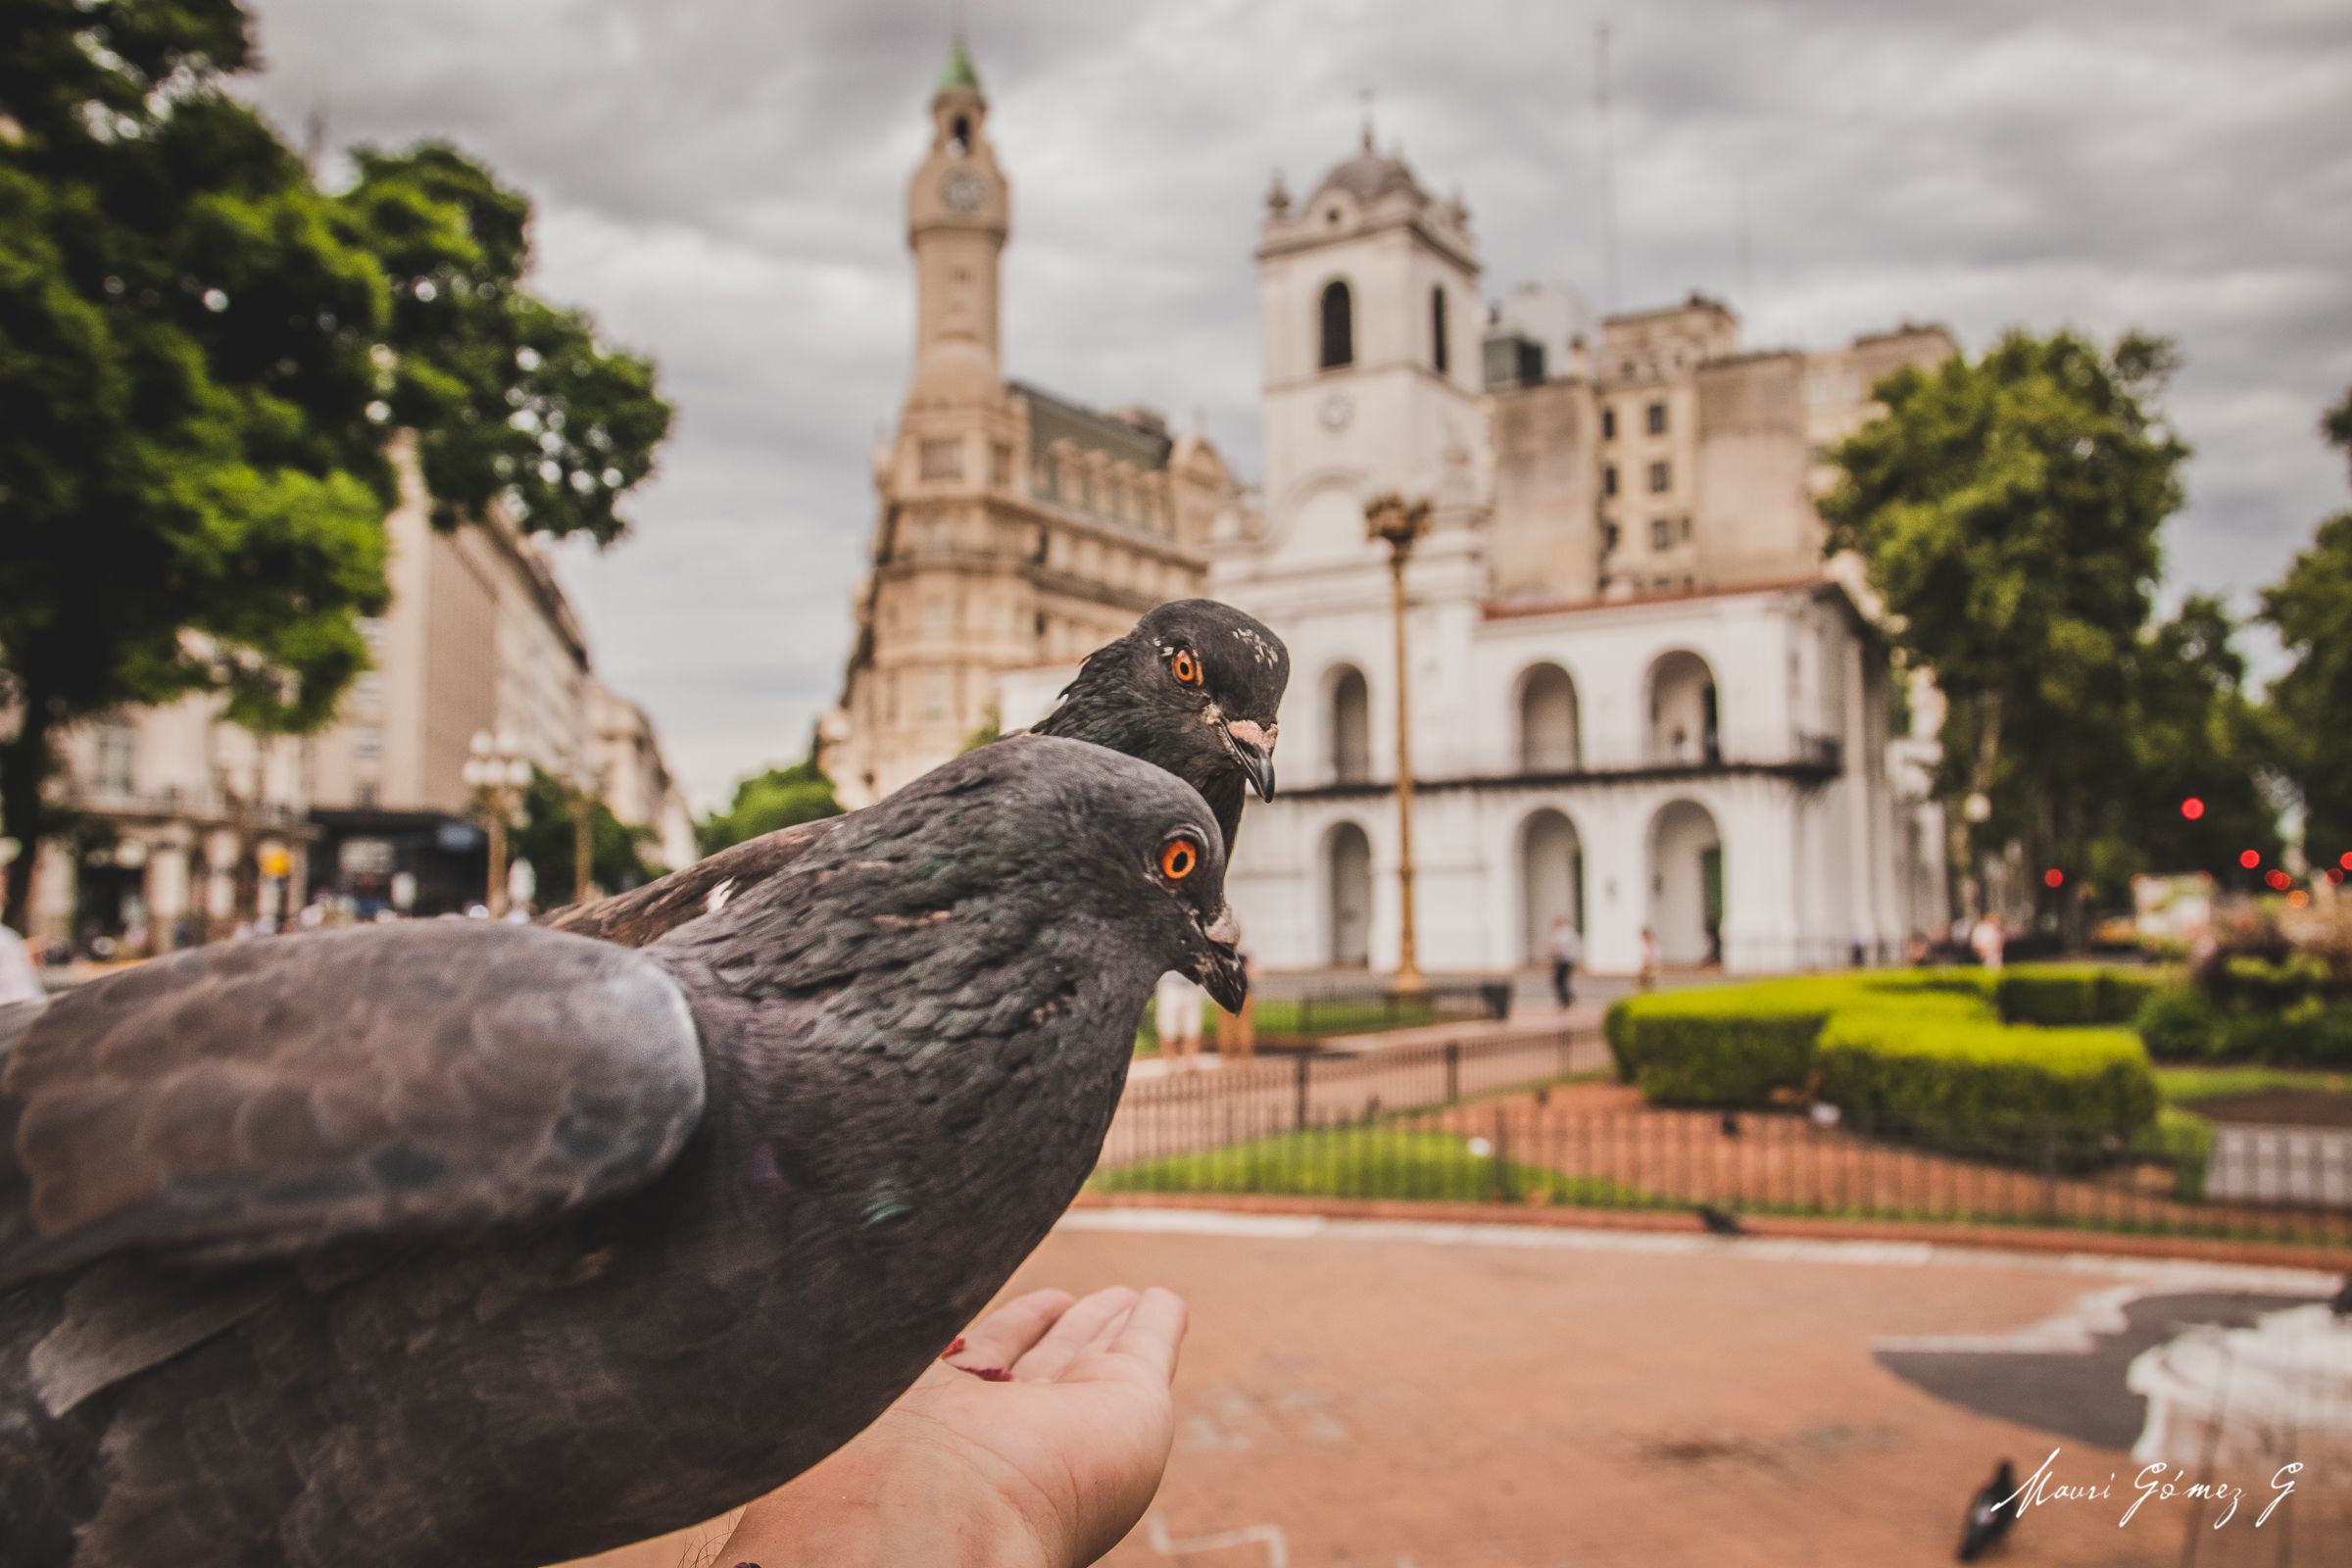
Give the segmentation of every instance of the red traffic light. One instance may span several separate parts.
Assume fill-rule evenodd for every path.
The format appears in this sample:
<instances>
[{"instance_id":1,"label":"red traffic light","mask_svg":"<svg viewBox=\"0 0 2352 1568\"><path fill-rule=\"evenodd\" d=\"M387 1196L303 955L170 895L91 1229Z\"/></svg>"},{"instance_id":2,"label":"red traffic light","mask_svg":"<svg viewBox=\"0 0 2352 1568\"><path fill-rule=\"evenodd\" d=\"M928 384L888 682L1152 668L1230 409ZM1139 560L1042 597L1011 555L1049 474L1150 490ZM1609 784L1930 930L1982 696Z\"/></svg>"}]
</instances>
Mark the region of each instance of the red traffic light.
<instances>
[{"instance_id":1,"label":"red traffic light","mask_svg":"<svg viewBox=\"0 0 2352 1568\"><path fill-rule=\"evenodd\" d=\"M2339 866L2346 871L2352 871L2352 851L2348 851L2339 857Z\"/></svg>"},{"instance_id":2,"label":"red traffic light","mask_svg":"<svg viewBox=\"0 0 2352 1568\"><path fill-rule=\"evenodd\" d=\"M2284 891L2290 884L2291 878L2281 869L2273 869L2268 875L2266 879L2268 883L2274 890Z\"/></svg>"},{"instance_id":3,"label":"red traffic light","mask_svg":"<svg viewBox=\"0 0 2352 1568\"><path fill-rule=\"evenodd\" d=\"M2066 880L2064 871L2054 866L2045 870L2042 880L2047 888L2056 889L2062 886Z\"/></svg>"},{"instance_id":4,"label":"red traffic light","mask_svg":"<svg viewBox=\"0 0 2352 1568\"><path fill-rule=\"evenodd\" d=\"M2205 804L2200 798L2192 796L2182 800L2180 809L2183 818L2192 821L2200 819L2205 813Z\"/></svg>"},{"instance_id":5,"label":"red traffic light","mask_svg":"<svg viewBox=\"0 0 2352 1568\"><path fill-rule=\"evenodd\" d=\"M2258 851L2249 849L2241 853L2238 858L2242 867L2252 869L2258 866L2262 858Z\"/></svg>"}]
</instances>

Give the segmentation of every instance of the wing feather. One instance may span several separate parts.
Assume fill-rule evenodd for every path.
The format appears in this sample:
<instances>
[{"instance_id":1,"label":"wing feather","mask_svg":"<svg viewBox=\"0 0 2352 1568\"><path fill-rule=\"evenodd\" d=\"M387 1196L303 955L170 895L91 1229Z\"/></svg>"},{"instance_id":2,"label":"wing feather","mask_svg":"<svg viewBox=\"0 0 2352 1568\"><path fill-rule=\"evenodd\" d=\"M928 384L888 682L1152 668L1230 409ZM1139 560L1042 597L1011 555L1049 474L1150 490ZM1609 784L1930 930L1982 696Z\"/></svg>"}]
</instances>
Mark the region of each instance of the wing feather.
<instances>
[{"instance_id":1,"label":"wing feather","mask_svg":"<svg viewBox=\"0 0 2352 1568\"><path fill-rule=\"evenodd\" d=\"M558 910L544 920L549 927L632 948L644 947L681 925L711 911L714 898L728 903L782 872L847 818L836 816L783 828L731 847L638 889Z\"/></svg>"},{"instance_id":2,"label":"wing feather","mask_svg":"<svg viewBox=\"0 0 2352 1568\"><path fill-rule=\"evenodd\" d=\"M700 1042L679 985L655 961L612 945L529 928L436 922L203 948L74 990L42 1008L0 1013L0 1287L124 1250L219 1260L282 1255L343 1239L524 1221L641 1187L668 1165L701 1120L705 1090Z\"/></svg>"}]
</instances>

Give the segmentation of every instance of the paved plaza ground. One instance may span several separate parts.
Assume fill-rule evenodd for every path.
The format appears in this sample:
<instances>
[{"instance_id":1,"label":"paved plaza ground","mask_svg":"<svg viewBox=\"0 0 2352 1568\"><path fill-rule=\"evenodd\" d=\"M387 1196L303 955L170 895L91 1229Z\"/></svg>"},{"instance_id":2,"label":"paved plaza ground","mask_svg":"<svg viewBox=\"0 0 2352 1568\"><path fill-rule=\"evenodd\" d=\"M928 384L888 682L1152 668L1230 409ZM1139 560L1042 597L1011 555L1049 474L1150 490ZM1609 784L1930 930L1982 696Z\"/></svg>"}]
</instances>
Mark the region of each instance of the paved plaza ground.
<instances>
[{"instance_id":1,"label":"paved plaza ground","mask_svg":"<svg viewBox=\"0 0 2352 1568\"><path fill-rule=\"evenodd\" d=\"M2052 1502L2031 1512L1995 1562L2080 1565L2177 1564L2193 1530L2200 1565L2352 1563L2352 1521L2340 1491L2307 1488L2257 1533L2248 1507L2221 1531L2198 1529L2187 1501L2150 1502L2119 1529L2137 1466L2117 1445L2138 1422L2138 1399L2119 1386L2126 1355L2069 1316L2122 1288L2241 1318L2322 1291L2321 1277L1856 1244L1816 1244L1088 1209L1066 1219L1011 1287L1166 1284L1189 1297L1195 1315L1178 1386L1180 1434L1165 1487L1146 1522L1107 1561L1123 1568L1772 1568L1851 1564L1882 1568L1949 1562L1966 1500L2003 1455L2029 1471L2057 1446L2059 1481L2114 1485L2114 1500ZM689 1555L673 1542L605 1560L606 1568L671 1568ZM2230 1477L2263 1494L2270 1470Z\"/></svg>"}]
</instances>

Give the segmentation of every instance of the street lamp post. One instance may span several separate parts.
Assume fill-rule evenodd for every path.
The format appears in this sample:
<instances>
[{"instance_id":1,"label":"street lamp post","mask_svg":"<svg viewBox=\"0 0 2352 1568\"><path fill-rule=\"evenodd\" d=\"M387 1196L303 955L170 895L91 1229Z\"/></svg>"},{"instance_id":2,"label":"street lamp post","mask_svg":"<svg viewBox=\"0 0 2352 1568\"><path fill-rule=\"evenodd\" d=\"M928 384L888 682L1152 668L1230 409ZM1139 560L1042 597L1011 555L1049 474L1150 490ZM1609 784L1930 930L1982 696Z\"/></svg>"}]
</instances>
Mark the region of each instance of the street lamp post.
<instances>
[{"instance_id":1,"label":"street lamp post","mask_svg":"<svg viewBox=\"0 0 2352 1568\"><path fill-rule=\"evenodd\" d=\"M1431 508L1427 501L1408 502L1392 491L1375 498L1366 506L1367 536L1389 546L1396 664L1396 784L1398 818L1399 957L1393 983L1396 993L1410 996L1426 992L1426 982L1418 967L1415 905L1415 874L1412 836L1413 781L1410 747L1404 570L1414 546L1428 530Z\"/></svg>"},{"instance_id":2,"label":"street lamp post","mask_svg":"<svg viewBox=\"0 0 2352 1568\"><path fill-rule=\"evenodd\" d=\"M503 916L507 906L507 828L515 798L531 781L530 761L519 755L519 744L512 732L481 730L470 739L469 756L461 773L465 782L484 795L489 838L486 906L494 918Z\"/></svg>"},{"instance_id":3,"label":"street lamp post","mask_svg":"<svg viewBox=\"0 0 2352 1568\"><path fill-rule=\"evenodd\" d=\"M583 772L570 781L570 807L574 831L572 903L585 904L592 896L591 878L593 859L592 814L593 800Z\"/></svg>"}]
</instances>

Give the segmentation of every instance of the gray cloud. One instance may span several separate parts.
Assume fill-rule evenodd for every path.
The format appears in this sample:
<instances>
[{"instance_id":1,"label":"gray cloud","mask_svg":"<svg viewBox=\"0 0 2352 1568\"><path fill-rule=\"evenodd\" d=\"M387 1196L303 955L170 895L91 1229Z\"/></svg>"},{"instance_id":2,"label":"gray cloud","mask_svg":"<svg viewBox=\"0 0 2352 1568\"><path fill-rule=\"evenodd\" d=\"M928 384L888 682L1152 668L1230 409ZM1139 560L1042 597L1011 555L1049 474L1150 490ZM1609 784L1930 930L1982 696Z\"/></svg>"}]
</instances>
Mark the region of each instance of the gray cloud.
<instances>
[{"instance_id":1,"label":"gray cloud","mask_svg":"<svg viewBox=\"0 0 2352 1568\"><path fill-rule=\"evenodd\" d=\"M1754 343L1822 344L1908 318L1947 321L1973 349L2011 325L2173 333L2188 359L2168 406L2197 455L2170 540L2171 584L2249 596L2345 501L2342 465L2316 437L2317 413L2352 379L2352 147L2340 87L2352 66L2352 16L2333 0L1984 1L1935 8L1846 0L1659 0L1611 19L1621 305L1660 303L1697 286L1732 297ZM868 456L901 397L911 317L902 207L946 32L938 1L513 0L254 1L267 68L251 90L289 128L321 110L334 144L452 136L535 196L542 291L591 309L613 336L655 354L680 419L626 543L564 557L606 677L650 707L692 792L709 804L743 770L798 753L835 687L873 512ZM973 43L1015 199L1004 310L1008 369L1086 400L1155 402L1181 420L1197 412L1247 472L1257 466L1254 228L1273 169L1299 192L1353 146L1362 87L1377 87L1377 123L1432 186L1466 196L1494 293L1532 277L1600 289L1592 6L1302 0L1117 6L1091 0L998 0L973 8ZM1744 290L1738 259L1742 185L1750 263Z\"/></svg>"}]
</instances>

